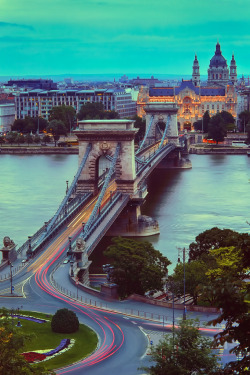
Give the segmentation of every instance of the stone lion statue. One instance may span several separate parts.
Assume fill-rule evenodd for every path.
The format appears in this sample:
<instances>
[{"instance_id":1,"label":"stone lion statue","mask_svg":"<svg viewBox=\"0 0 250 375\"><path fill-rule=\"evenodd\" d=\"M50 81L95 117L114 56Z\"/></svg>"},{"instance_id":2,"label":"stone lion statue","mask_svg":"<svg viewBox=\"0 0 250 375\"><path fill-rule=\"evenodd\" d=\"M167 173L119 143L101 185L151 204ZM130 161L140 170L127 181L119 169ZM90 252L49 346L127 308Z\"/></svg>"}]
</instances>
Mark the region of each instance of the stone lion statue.
<instances>
[{"instance_id":1,"label":"stone lion statue","mask_svg":"<svg viewBox=\"0 0 250 375\"><path fill-rule=\"evenodd\" d=\"M85 248L85 241L82 239L84 238L78 237L76 241L76 251L83 252Z\"/></svg>"},{"instance_id":2,"label":"stone lion statue","mask_svg":"<svg viewBox=\"0 0 250 375\"><path fill-rule=\"evenodd\" d=\"M15 246L15 242L14 244L13 240L11 240L9 236L5 236L3 239L3 244L5 248L11 248Z\"/></svg>"}]
</instances>

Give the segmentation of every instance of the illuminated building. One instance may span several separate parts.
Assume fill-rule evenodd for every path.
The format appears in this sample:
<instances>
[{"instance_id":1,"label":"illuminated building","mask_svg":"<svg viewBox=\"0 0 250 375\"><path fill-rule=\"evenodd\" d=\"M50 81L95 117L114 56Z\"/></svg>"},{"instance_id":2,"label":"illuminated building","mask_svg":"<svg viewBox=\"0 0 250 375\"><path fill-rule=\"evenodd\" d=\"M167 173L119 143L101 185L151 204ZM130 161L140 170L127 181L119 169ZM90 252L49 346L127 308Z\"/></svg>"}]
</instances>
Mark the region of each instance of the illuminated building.
<instances>
[{"instance_id":1,"label":"illuminated building","mask_svg":"<svg viewBox=\"0 0 250 375\"><path fill-rule=\"evenodd\" d=\"M235 60L233 54L230 66L230 75L225 58L222 56L219 43L217 43L215 54L210 61L208 72L208 86L200 86L200 69L196 54L193 64L192 80L182 80L180 86L166 87L141 87L139 92L137 104L138 114L141 117L145 115L143 108L147 102L176 102L179 107L177 116L180 130L190 130L194 129L193 123L201 119L208 109L210 116L222 111L229 111L236 119L237 103L237 94L235 89L235 85L237 80L237 73Z\"/></svg>"}]
</instances>

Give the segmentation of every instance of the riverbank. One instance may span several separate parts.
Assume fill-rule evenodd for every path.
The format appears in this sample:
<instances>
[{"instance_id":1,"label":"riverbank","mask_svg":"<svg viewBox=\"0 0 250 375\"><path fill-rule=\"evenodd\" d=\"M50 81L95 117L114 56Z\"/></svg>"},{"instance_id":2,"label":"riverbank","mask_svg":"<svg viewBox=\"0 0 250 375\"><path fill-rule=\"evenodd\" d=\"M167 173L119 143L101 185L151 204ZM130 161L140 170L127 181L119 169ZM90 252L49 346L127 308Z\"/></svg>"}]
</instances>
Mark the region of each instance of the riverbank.
<instances>
[{"instance_id":1,"label":"riverbank","mask_svg":"<svg viewBox=\"0 0 250 375\"><path fill-rule=\"evenodd\" d=\"M45 146L37 146L31 145L33 146L4 146L0 147L0 154L16 154L14 155L20 154L24 155L25 154L48 154L46 155L55 154L67 154L69 155L78 154L78 146L66 147Z\"/></svg>"},{"instance_id":2,"label":"riverbank","mask_svg":"<svg viewBox=\"0 0 250 375\"><path fill-rule=\"evenodd\" d=\"M196 154L200 155L201 154L205 155L212 154L218 154L239 155L247 155L248 152L250 152L250 148L248 147L244 147L224 146L218 145L212 144L214 145L191 145L189 149L189 153L192 154Z\"/></svg>"}]
</instances>

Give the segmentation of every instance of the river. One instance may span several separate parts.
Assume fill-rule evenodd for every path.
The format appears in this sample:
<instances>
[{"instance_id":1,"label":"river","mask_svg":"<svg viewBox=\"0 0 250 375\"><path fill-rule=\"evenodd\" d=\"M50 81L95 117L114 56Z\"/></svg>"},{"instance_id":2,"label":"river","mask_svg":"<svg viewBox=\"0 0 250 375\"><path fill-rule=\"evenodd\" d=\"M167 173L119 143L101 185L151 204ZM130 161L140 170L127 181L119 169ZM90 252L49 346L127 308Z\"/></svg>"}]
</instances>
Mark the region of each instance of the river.
<instances>
[{"instance_id":1,"label":"river","mask_svg":"<svg viewBox=\"0 0 250 375\"><path fill-rule=\"evenodd\" d=\"M217 225L220 229L229 228L241 232L249 232L248 219L250 222L249 203L250 173L250 159L245 155L190 155L193 168L188 170L155 170L148 182L148 196L142 208L142 213L153 217L158 220L160 227L160 235L144 238L149 241L160 251L171 260L173 269L178 257L178 248L188 247L198 234ZM19 246L31 235L42 226L44 222L53 216L65 194L67 180L71 182L77 170L78 162L78 155L0 155L1 170L0 187L0 216L1 220L0 241L8 234Z\"/></svg>"}]
</instances>

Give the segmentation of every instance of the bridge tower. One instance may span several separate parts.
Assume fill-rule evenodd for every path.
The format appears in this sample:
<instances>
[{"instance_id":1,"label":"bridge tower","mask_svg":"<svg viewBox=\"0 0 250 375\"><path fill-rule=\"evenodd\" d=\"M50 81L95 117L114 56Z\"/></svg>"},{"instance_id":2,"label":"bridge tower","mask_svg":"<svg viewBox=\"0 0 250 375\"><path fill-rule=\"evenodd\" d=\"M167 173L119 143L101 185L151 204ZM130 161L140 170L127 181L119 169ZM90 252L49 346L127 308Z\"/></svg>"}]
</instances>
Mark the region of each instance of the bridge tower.
<instances>
[{"instance_id":1,"label":"bridge tower","mask_svg":"<svg viewBox=\"0 0 250 375\"><path fill-rule=\"evenodd\" d=\"M174 143L177 147L179 144L178 136L177 113L179 108L175 102L166 102L162 103L156 102L150 102L145 105L144 109L146 113L146 133L148 129L149 130L147 138L147 143L154 143L158 140L157 135L157 127L159 123L163 123L167 124L168 117L170 116L170 120L167 132L167 137L170 143Z\"/></svg>"},{"instance_id":2,"label":"bridge tower","mask_svg":"<svg viewBox=\"0 0 250 375\"><path fill-rule=\"evenodd\" d=\"M134 140L137 129L133 128L134 121L130 120L118 119L112 120L84 120L78 122L79 128L74 132L77 136L79 143L79 166L85 154L87 148L90 143L92 146L88 159L88 160L79 177L77 185L77 192L91 192L95 193L97 191L99 178L98 171L99 162L100 158L105 156L107 159L111 160L115 153L118 142L121 145L120 152L115 168L115 178L117 186L117 190L123 193L133 194L136 188L135 185L136 172L135 161Z\"/></svg>"}]
</instances>

